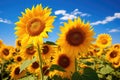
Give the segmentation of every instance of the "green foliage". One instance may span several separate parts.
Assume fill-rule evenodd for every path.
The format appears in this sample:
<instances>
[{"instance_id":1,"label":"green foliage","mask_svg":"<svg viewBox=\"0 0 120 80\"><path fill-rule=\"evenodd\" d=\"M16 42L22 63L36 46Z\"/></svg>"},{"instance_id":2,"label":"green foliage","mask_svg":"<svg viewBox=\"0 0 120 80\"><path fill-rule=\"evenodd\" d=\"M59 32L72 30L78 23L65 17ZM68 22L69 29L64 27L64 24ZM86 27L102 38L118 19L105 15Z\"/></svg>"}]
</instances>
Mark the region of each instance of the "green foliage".
<instances>
[{"instance_id":1,"label":"green foliage","mask_svg":"<svg viewBox=\"0 0 120 80\"><path fill-rule=\"evenodd\" d=\"M45 44L53 45L57 45L53 42L51 41L46 41Z\"/></svg>"},{"instance_id":2,"label":"green foliage","mask_svg":"<svg viewBox=\"0 0 120 80\"><path fill-rule=\"evenodd\" d=\"M54 64L50 67L50 69L48 70L52 71L56 70L60 71L65 72L64 68L61 67L61 66Z\"/></svg>"},{"instance_id":3,"label":"green foliage","mask_svg":"<svg viewBox=\"0 0 120 80\"><path fill-rule=\"evenodd\" d=\"M81 76L79 72L74 72L72 76L72 80L80 80L81 78Z\"/></svg>"},{"instance_id":4,"label":"green foliage","mask_svg":"<svg viewBox=\"0 0 120 80\"><path fill-rule=\"evenodd\" d=\"M61 76L55 75L52 77L52 80L63 80Z\"/></svg>"},{"instance_id":5,"label":"green foliage","mask_svg":"<svg viewBox=\"0 0 120 80\"><path fill-rule=\"evenodd\" d=\"M87 62L89 61L85 62L85 64L89 66L93 65L93 62Z\"/></svg>"},{"instance_id":6,"label":"green foliage","mask_svg":"<svg viewBox=\"0 0 120 80\"><path fill-rule=\"evenodd\" d=\"M107 65L103 67L102 67L100 71L101 74L108 74L112 72L113 70L114 72L114 69L108 65Z\"/></svg>"},{"instance_id":7,"label":"green foliage","mask_svg":"<svg viewBox=\"0 0 120 80\"><path fill-rule=\"evenodd\" d=\"M96 71L91 68L87 67L89 68L84 68L83 74L81 76L81 80L99 80L98 76L96 72Z\"/></svg>"}]
</instances>

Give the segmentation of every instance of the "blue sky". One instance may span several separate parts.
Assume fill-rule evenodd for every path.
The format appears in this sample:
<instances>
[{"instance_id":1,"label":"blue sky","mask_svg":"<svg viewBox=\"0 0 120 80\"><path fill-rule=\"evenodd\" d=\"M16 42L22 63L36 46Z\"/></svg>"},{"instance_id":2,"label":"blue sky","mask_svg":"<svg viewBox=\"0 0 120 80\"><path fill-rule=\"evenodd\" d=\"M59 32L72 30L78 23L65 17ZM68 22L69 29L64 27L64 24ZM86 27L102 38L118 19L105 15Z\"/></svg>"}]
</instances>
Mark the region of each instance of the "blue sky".
<instances>
[{"instance_id":1,"label":"blue sky","mask_svg":"<svg viewBox=\"0 0 120 80\"><path fill-rule=\"evenodd\" d=\"M55 41L56 41L58 37L57 35L60 31L59 32L59 27L63 25L63 22L66 22L69 18L72 19L76 18L76 17L80 16L82 20L85 20L85 22L88 22L88 20L93 27L95 32L96 33L94 37L97 37L97 35L102 33L106 33L110 34L113 39L113 44L116 43L120 43L120 4L120 0L1 0L0 3L0 39L2 39L5 44L10 45L15 45L15 39L14 29L15 25L14 23L18 21L18 16L21 16L21 12L24 12L26 8L30 8L31 9L33 5L35 6L38 4L42 4L43 6L44 7L49 6L47 7L52 8L52 15L56 15L57 17L55 20L54 24L55 28L54 28L52 33L49 33L49 38L44 40Z\"/></svg>"}]
</instances>

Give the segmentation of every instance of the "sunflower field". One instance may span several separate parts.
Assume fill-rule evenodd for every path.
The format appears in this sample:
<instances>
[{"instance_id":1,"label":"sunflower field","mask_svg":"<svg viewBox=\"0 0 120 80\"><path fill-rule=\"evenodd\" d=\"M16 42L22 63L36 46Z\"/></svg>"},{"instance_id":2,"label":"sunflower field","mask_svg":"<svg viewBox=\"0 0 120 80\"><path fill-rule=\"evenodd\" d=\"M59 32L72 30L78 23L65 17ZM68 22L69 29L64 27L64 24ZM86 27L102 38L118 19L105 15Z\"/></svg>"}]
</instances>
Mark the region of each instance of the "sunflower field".
<instances>
[{"instance_id":1,"label":"sunflower field","mask_svg":"<svg viewBox=\"0 0 120 80\"><path fill-rule=\"evenodd\" d=\"M63 26L60 26L60 29L61 33L59 33L59 38L55 41L57 42L47 41L45 43L44 39L49 37L48 33L51 32L54 27L53 23L54 23L56 16L51 15L52 11L51 12L52 9L48 7L43 8L41 4L37 4L39 5L33 6L32 9L28 9L30 8L25 9L25 12L22 12L22 16L19 17L19 22L18 20L15 24L15 33L17 37L16 39L15 46L9 46L4 44L2 40L0 40L0 80L120 80L120 43L116 44L112 44L112 37L108 34L107 33L99 34L95 39L94 37L95 33L93 28L88 21L86 24L80 17L76 18L73 20L68 20L66 23L65 21Z\"/></svg>"}]
</instances>

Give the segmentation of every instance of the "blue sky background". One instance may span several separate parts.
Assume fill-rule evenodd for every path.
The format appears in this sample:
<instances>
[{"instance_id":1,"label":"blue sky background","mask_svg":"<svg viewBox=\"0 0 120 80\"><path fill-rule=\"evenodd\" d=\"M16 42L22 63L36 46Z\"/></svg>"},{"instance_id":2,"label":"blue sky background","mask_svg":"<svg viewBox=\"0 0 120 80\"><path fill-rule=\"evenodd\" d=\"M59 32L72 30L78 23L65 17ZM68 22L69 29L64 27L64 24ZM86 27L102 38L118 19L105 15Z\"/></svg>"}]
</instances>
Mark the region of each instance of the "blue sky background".
<instances>
[{"instance_id":1,"label":"blue sky background","mask_svg":"<svg viewBox=\"0 0 120 80\"><path fill-rule=\"evenodd\" d=\"M73 19L79 16L83 19L81 20L85 20L85 22L89 21L93 27L96 34L95 33L95 37L97 37L97 35L102 33L106 33L110 34L113 39L113 43L120 43L120 0L0 0L0 39L2 39L5 44L10 45L15 45L15 33L14 35L15 30L14 29L15 25L14 23L18 21L18 16L21 16L21 12L24 12L26 8L30 8L31 9L33 5L42 4L43 6L44 7L49 6L47 7L52 8L52 15L56 15L57 17L55 20L54 24L55 28L54 28L52 33L49 33L49 35L50 35L48 39L44 39L47 40L52 41L56 41L58 37L57 35L60 31L59 30L59 26L62 26L64 21L65 22L69 19L67 18Z\"/></svg>"}]
</instances>

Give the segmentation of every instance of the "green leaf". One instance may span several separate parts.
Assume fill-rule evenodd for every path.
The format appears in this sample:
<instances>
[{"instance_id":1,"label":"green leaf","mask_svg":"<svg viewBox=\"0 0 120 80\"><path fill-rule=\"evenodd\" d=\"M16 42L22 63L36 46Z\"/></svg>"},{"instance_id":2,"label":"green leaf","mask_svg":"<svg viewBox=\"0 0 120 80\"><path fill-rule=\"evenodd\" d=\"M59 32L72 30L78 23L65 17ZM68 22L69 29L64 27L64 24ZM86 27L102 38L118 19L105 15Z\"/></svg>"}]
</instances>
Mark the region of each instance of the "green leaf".
<instances>
[{"instance_id":1,"label":"green leaf","mask_svg":"<svg viewBox=\"0 0 120 80\"><path fill-rule=\"evenodd\" d=\"M81 80L81 76L79 72L74 72L72 75L72 80Z\"/></svg>"},{"instance_id":2,"label":"green leaf","mask_svg":"<svg viewBox=\"0 0 120 80\"><path fill-rule=\"evenodd\" d=\"M104 66L102 69L101 67L100 73L103 74L108 74L112 72L113 70L114 72L114 69L108 65Z\"/></svg>"},{"instance_id":3,"label":"green leaf","mask_svg":"<svg viewBox=\"0 0 120 80\"><path fill-rule=\"evenodd\" d=\"M53 45L57 45L53 42L51 41L46 41L45 44Z\"/></svg>"},{"instance_id":4,"label":"green leaf","mask_svg":"<svg viewBox=\"0 0 120 80\"><path fill-rule=\"evenodd\" d=\"M84 68L84 71L82 75L82 80L99 80L97 73L95 72L96 71L91 68Z\"/></svg>"},{"instance_id":5,"label":"green leaf","mask_svg":"<svg viewBox=\"0 0 120 80\"><path fill-rule=\"evenodd\" d=\"M89 66L93 65L93 63L91 62L87 62L83 63Z\"/></svg>"},{"instance_id":6,"label":"green leaf","mask_svg":"<svg viewBox=\"0 0 120 80\"><path fill-rule=\"evenodd\" d=\"M32 63L36 61L36 57L35 57L31 60L26 60L21 64L20 68L20 72L21 72L26 68Z\"/></svg>"},{"instance_id":7,"label":"green leaf","mask_svg":"<svg viewBox=\"0 0 120 80\"><path fill-rule=\"evenodd\" d=\"M57 75L54 75L52 78L52 80L63 80L61 76Z\"/></svg>"},{"instance_id":8,"label":"green leaf","mask_svg":"<svg viewBox=\"0 0 120 80\"><path fill-rule=\"evenodd\" d=\"M61 67L61 66L54 64L50 67L50 71L58 70L59 71L65 72L64 68Z\"/></svg>"},{"instance_id":9,"label":"green leaf","mask_svg":"<svg viewBox=\"0 0 120 80\"><path fill-rule=\"evenodd\" d=\"M5 78L1 80L8 80L8 77Z\"/></svg>"},{"instance_id":10,"label":"green leaf","mask_svg":"<svg viewBox=\"0 0 120 80\"><path fill-rule=\"evenodd\" d=\"M31 76L24 77L18 80L36 80L35 77L36 76L29 75Z\"/></svg>"},{"instance_id":11,"label":"green leaf","mask_svg":"<svg viewBox=\"0 0 120 80\"><path fill-rule=\"evenodd\" d=\"M112 75L108 75L106 78L106 80L112 80Z\"/></svg>"},{"instance_id":12,"label":"green leaf","mask_svg":"<svg viewBox=\"0 0 120 80\"><path fill-rule=\"evenodd\" d=\"M36 61L36 57L32 57L34 58L31 60L32 63Z\"/></svg>"}]
</instances>

